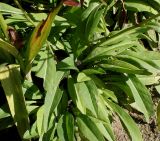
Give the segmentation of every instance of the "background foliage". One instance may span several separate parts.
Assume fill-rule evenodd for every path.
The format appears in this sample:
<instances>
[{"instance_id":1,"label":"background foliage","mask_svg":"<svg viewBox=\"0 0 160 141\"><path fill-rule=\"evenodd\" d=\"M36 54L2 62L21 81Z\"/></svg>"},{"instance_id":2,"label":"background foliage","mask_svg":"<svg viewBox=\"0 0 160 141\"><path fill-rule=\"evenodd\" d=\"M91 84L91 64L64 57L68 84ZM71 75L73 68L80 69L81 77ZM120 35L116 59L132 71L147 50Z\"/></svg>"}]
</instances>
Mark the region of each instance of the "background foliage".
<instances>
[{"instance_id":1,"label":"background foliage","mask_svg":"<svg viewBox=\"0 0 160 141\"><path fill-rule=\"evenodd\" d=\"M146 122L149 122L150 117L154 115L153 102L150 94L146 86L151 85L155 85L159 93L159 73L160 65L159 40L160 25L159 20L160 13L159 12L160 2L157 0L144 0L140 1L136 0L110 0L106 1L100 0L95 0L75 1L69 0L61 1L51 0L45 1L29 0L13 1L7 0L0 2L0 67L0 79L1 83L0 88L1 97L0 104L0 118L1 130L8 128L15 125L22 140L57 141L70 141L79 140L102 141L107 140L112 141L116 140L114 134L112 126L113 118L116 114L120 119L124 128L133 141L139 141L143 140L140 132L136 124L129 113L143 114ZM158 108L157 113L157 118L160 113ZM159 124L159 117L156 122Z\"/></svg>"}]
</instances>

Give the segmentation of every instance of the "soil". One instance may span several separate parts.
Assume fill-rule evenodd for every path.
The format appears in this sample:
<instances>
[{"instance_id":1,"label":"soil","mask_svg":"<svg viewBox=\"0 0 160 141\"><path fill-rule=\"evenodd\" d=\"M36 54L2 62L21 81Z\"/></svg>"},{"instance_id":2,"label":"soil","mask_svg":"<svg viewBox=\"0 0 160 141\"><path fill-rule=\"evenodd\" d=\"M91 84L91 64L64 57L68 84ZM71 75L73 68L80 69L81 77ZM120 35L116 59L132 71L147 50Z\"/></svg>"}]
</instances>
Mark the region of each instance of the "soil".
<instances>
[{"instance_id":1,"label":"soil","mask_svg":"<svg viewBox=\"0 0 160 141\"><path fill-rule=\"evenodd\" d=\"M149 123L147 123L144 121L144 117L141 115L134 113L130 113L130 114L138 126L140 130L144 141L160 141L160 130L158 130L158 127L156 123L156 116L154 116L151 118ZM127 133L123 128L121 123L118 117L118 116L115 115L114 120L112 125L113 127L114 132L116 137L116 141L131 141L128 135L127 134ZM157 107L159 100L160 102L160 95L153 89L155 88L151 88L152 97L154 104L154 105L155 112Z\"/></svg>"}]
</instances>

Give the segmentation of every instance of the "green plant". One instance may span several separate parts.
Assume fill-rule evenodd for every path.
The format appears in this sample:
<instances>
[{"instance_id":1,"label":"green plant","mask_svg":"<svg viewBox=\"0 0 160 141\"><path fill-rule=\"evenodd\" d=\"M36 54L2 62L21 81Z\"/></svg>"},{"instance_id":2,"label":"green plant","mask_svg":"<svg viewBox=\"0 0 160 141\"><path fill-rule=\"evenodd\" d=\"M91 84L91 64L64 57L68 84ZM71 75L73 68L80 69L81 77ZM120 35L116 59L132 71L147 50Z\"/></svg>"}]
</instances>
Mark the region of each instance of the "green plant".
<instances>
[{"instance_id":1,"label":"green plant","mask_svg":"<svg viewBox=\"0 0 160 141\"><path fill-rule=\"evenodd\" d=\"M160 3L156 0L151 3L146 0L140 2L137 0L116 1L112 0L106 1L98 1L86 0L81 7L71 1L72 7L64 6L62 1L57 3L56 1L42 2L26 0L22 0L22 4L27 3L36 4L33 10L41 13L27 13L23 8L19 2L15 1L19 8L15 8L5 3L0 3L0 23L1 27L0 42L0 55L0 74L1 86L3 89L2 93L6 95L7 101L1 106L0 117L1 121L12 116L14 120L0 128L5 128L10 125L16 124L21 138L25 140L38 139L44 141L55 140L66 141L81 140L102 141L106 139L110 141L116 140L111 126L115 112L118 115L129 135L132 140L139 141L143 140L140 132L136 124L128 113L135 111L144 115L146 121L149 122L149 118L154 114L152 98L145 85L158 84L160 64L159 65L160 53L155 51L159 37L159 9ZM44 12L50 9L49 4L56 5L48 15ZM23 119L25 126L21 123ZM41 3L41 8L38 7ZM146 44L149 49L146 49Z\"/></svg>"}]
</instances>

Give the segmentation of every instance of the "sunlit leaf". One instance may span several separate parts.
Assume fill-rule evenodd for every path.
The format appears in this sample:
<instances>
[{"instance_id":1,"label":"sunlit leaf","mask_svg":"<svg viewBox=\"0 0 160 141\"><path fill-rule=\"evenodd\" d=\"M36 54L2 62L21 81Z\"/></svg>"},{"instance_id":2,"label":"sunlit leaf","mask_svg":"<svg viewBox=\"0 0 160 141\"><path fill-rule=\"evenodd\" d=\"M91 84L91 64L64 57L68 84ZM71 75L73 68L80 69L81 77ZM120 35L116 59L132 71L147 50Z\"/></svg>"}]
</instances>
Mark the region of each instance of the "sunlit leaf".
<instances>
[{"instance_id":1,"label":"sunlit leaf","mask_svg":"<svg viewBox=\"0 0 160 141\"><path fill-rule=\"evenodd\" d=\"M40 136L43 132L43 118L44 110L44 106L43 106L39 108L37 114L37 127L38 133Z\"/></svg>"},{"instance_id":2,"label":"sunlit leaf","mask_svg":"<svg viewBox=\"0 0 160 141\"><path fill-rule=\"evenodd\" d=\"M126 128L129 133L130 137L131 135L132 140L141 141L143 140L140 132L138 128L138 127L133 120L123 109L124 108L122 108L116 104L115 104L109 100L106 99L106 105L110 107L108 108L110 108L115 112L116 112L122 121Z\"/></svg>"},{"instance_id":3,"label":"sunlit leaf","mask_svg":"<svg viewBox=\"0 0 160 141\"><path fill-rule=\"evenodd\" d=\"M159 54L160 55L159 53L155 53L147 51L141 52L136 52L129 50L131 51L127 51L126 49L126 51L121 54L123 54L133 57L137 58L143 61L156 68L156 69L160 69L160 68L157 64L153 62L153 61L155 57L155 60L158 60L156 58L159 56L160 58Z\"/></svg>"},{"instance_id":4,"label":"sunlit leaf","mask_svg":"<svg viewBox=\"0 0 160 141\"><path fill-rule=\"evenodd\" d=\"M81 72L81 73L78 74L77 78L77 82L82 82L91 80L91 78L86 75L86 74Z\"/></svg>"},{"instance_id":5,"label":"sunlit leaf","mask_svg":"<svg viewBox=\"0 0 160 141\"><path fill-rule=\"evenodd\" d=\"M74 63L74 61L73 57L68 57L66 58L57 64L57 69L62 70L68 70L73 69L74 70L78 70Z\"/></svg>"},{"instance_id":6,"label":"sunlit leaf","mask_svg":"<svg viewBox=\"0 0 160 141\"><path fill-rule=\"evenodd\" d=\"M140 68L125 61L120 60L116 59L110 59L106 60L103 64L100 64L101 67L107 70L109 70L117 72L127 73L131 74L129 73L138 74L152 74L146 70L142 68Z\"/></svg>"},{"instance_id":7,"label":"sunlit leaf","mask_svg":"<svg viewBox=\"0 0 160 141\"><path fill-rule=\"evenodd\" d=\"M62 97L63 91L60 90L58 85L59 85L60 82L64 75L64 72L56 72L55 76L51 79L53 79L52 85L51 83L52 88L51 86L47 91L45 99L44 108L44 131L46 132L48 128L48 125L51 117L52 111L53 113L55 109L59 103Z\"/></svg>"},{"instance_id":8,"label":"sunlit leaf","mask_svg":"<svg viewBox=\"0 0 160 141\"><path fill-rule=\"evenodd\" d=\"M49 122L51 117L52 111L53 113L55 109L59 103L61 99L62 95L62 91L60 89L56 89L58 90L51 95L48 95L45 100L45 104L44 107L45 105L44 109L45 107L44 111L45 109L44 116L44 125L43 123L44 127L44 131L47 131L48 125L49 127Z\"/></svg>"},{"instance_id":9,"label":"sunlit leaf","mask_svg":"<svg viewBox=\"0 0 160 141\"><path fill-rule=\"evenodd\" d=\"M144 11L149 12L155 14L159 13L158 12L150 6L152 6L153 5L149 5L146 1L145 3L145 0L144 1L134 0L126 0L125 3L126 8L130 10L137 11L135 12L140 12Z\"/></svg>"},{"instance_id":10,"label":"sunlit leaf","mask_svg":"<svg viewBox=\"0 0 160 141\"><path fill-rule=\"evenodd\" d=\"M104 11L104 7L103 9L101 5L100 5L95 8L93 10L90 14L88 18L87 18L85 30L85 34L84 34L86 38L88 38L94 33L95 29L100 21L101 18Z\"/></svg>"},{"instance_id":11,"label":"sunlit leaf","mask_svg":"<svg viewBox=\"0 0 160 141\"><path fill-rule=\"evenodd\" d=\"M104 141L104 139L100 131L94 122L86 116L84 115L80 115L77 117L77 121L78 127L80 131L88 140L95 141Z\"/></svg>"},{"instance_id":12,"label":"sunlit leaf","mask_svg":"<svg viewBox=\"0 0 160 141\"><path fill-rule=\"evenodd\" d=\"M74 79L70 77L69 79L68 77L68 81L67 85L70 97L71 97L73 101L81 112L84 113L86 113L86 110L80 98L77 94L74 80L72 80Z\"/></svg>"},{"instance_id":13,"label":"sunlit leaf","mask_svg":"<svg viewBox=\"0 0 160 141\"><path fill-rule=\"evenodd\" d=\"M112 55L116 55L120 53L133 46L134 44L134 42L130 40L131 41L127 40L124 40L124 41L117 43L119 44L114 44L109 46L105 45L106 46L99 46L92 50L89 55L88 55L84 61L85 62L93 61L96 60L104 58Z\"/></svg>"},{"instance_id":14,"label":"sunlit leaf","mask_svg":"<svg viewBox=\"0 0 160 141\"><path fill-rule=\"evenodd\" d=\"M19 9L5 3L0 2L0 12L9 13L19 14L23 14L23 12Z\"/></svg>"},{"instance_id":15,"label":"sunlit leaf","mask_svg":"<svg viewBox=\"0 0 160 141\"><path fill-rule=\"evenodd\" d=\"M1 72L4 76L3 80L2 78L1 80L2 86L4 90L7 100L11 114L14 120L21 138L23 138L23 134L29 129L29 119L26 107L25 102L24 96L22 91L21 78L19 70L17 67L17 65L8 65L10 66L5 66L2 70L1 68Z\"/></svg>"},{"instance_id":16,"label":"sunlit leaf","mask_svg":"<svg viewBox=\"0 0 160 141\"><path fill-rule=\"evenodd\" d=\"M154 111L153 110L153 104L150 93L149 92L145 86L140 82L136 76L132 75L128 75L129 79L126 83L127 83L127 84L130 88L132 92L133 96L135 100L136 106L138 109L139 110L143 113L145 117L147 122L149 122L149 119L152 114L153 116Z\"/></svg>"},{"instance_id":17,"label":"sunlit leaf","mask_svg":"<svg viewBox=\"0 0 160 141\"><path fill-rule=\"evenodd\" d=\"M19 56L19 53L17 49L12 45L8 43L0 38L0 48L4 49L6 51L12 55L16 58Z\"/></svg>"},{"instance_id":18,"label":"sunlit leaf","mask_svg":"<svg viewBox=\"0 0 160 141\"><path fill-rule=\"evenodd\" d=\"M73 116L69 113L66 113L65 115L61 117L58 123L57 130L58 135L60 140L63 141L72 141L76 140L74 138L74 120Z\"/></svg>"}]
</instances>

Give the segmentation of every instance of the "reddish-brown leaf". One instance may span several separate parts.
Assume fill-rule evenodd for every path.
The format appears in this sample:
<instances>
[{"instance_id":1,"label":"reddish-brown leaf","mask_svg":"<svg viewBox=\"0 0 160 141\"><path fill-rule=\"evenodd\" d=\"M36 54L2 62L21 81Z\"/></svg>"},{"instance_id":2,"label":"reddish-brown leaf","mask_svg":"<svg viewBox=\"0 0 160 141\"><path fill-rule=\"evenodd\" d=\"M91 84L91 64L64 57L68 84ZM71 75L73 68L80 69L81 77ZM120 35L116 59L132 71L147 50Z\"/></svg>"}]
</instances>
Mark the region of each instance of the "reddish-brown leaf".
<instances>
[{"instance_id":1,"label":"reddish-brown leaf","mask_svg":"<svg viewBox=\"0 0 160 141\"><path fill-rule=\"evenodd\" d=\"M17 49L21 49L24 45L24 43L22 39L16 30L12 27L8 27L8 33L10 40L11 44L14 45Z\"/></svg>"},{"instance_id":2,"label":"reddish-brown leaf","mask_svg":"<svg viewBox=\"0 0 160 141\"><path fill-rule=\"evenodd\" d=\"M74 0L64 0L64 2L63 3L68 6L80 6L80 3Z\"/></svg>"}]
</instances>

